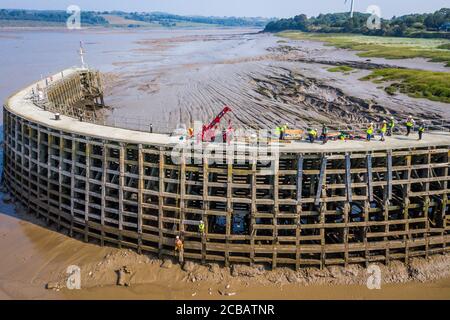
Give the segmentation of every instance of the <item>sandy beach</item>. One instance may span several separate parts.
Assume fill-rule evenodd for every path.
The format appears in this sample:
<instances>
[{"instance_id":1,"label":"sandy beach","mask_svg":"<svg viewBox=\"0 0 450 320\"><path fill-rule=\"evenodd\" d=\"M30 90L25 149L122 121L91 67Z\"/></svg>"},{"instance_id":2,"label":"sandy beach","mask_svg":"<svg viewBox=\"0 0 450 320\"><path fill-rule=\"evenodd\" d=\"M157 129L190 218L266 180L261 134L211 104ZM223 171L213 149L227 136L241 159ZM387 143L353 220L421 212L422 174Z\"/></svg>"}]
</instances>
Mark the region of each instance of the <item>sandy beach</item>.
<instances>
[{"instance_id":1,"label":"sandy beach","mask_svg":"<svg viewBox=\"0 0 450 320\"><path fill-rule=\"evenodd\" d=\"M45 222L27 214L24 209L2 201L0 217L0 251L2 255L0 262L0 299L186 299L190 300L203 299L221 300L226 299L377 299L450 299L450 256L433 256L427 261L423 259L414 260L408 268L402 262L394 262L388 267L380 265L382 272L382 286L380 290L369 290L366 285L367 277L366 270L359 266L351 266L347 268L329 267L323 270L309 269L298 272L283 268L272 271L266 270L261 267L234 266L226 268L217 264L202 265L190 263L182 267L175 261L144 255L140 255L130 250L103 247L72 238L45 227ZM81 268L81 290L70 290L66 288L68 276L67 269L71 264ZM129 286L117 286L119 278L118 271L126 266L131 273L125 282ZM53 286L53 290L45 289L49 284Z\"/></svg>"}]
</instances>

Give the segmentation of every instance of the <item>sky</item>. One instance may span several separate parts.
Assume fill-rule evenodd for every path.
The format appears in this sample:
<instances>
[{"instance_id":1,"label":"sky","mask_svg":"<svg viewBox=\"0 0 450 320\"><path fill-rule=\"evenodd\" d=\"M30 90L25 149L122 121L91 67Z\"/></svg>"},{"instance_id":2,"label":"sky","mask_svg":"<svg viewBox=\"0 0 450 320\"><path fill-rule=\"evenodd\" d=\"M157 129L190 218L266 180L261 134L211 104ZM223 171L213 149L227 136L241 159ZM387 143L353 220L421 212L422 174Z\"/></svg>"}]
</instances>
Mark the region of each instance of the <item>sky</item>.
<instances>
[{"instance_id":1,"label":"sky","mask_svg":"<svg viewBox=\"0 0 450 320\"><path fill-rule=\"evenodd\" d=\"M348 11L350 7L350 0L345 4L345 0L125 0L28 0L0 0L0 8L17 9L60 9L64 10L70 5L77 5L83 10L105 11L118 10L132 12L137 11L142 12L159 11L183 15L223 16L272 17L291 17L297 14L303 13L309 16L314 16L320 13L341 12ZM355 0L355 11L365 12L369 5L377 5L381 10L382 17L386 18L411 13L433 12L444 7L450 7L449 0Z\"/></svg>"}]
</instances>

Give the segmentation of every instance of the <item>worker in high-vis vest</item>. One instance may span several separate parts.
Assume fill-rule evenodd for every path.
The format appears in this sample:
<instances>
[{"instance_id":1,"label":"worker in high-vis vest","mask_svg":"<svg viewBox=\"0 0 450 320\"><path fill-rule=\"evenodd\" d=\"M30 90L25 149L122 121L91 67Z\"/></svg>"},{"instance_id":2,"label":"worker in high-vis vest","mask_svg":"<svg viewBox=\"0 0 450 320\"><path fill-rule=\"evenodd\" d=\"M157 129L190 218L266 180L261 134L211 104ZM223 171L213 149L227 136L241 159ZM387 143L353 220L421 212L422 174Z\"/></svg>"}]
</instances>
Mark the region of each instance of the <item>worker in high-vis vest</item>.
<instances>
[{"instance_id":1,"label":"worker in high-vis vest","mask_svg":"<svg viewBox=\"0 0 450 320\"><path fill-rule=\"evenodd\" d=\"M395 125L395 121L394 117L391 117L389 122L388 127L387 136L392 136L394 132Z\"/></svg>"},{"instance_id":2,"label":"worker in high-vis vest","mask_svg":"<svg viewBox=\"0 0 450 320\"><path fill-rule=\"evenodd\" d=\"M318 134L316 130L311 128L310 127L307 131L308 133L308 137L310 141L310 143L314 143L315 139L317 138L317 134Z\"/></svg>"},{"instance_id":3,"label":"worker in high-vis vest","mask_svg":"<svg viewBox=\"0 0 450 320\"><path fill-rule=\"evenodd\" d=\"M175 251L179 252L178 253L179 259L180 264L182 264L184 260L184 246L182 241L179 236L176 236L175 243Z\"/></svg>"},{"instance_id":4,"label":"worker in high-vis vest","mask_svg":"<svg viewBox=\"0 0 450 320\"><path fill-rule=\"evenodd\" d=\"M199 223L198 229L200 234L203 235L204 235L205 231L205 224L202 219Z\"/></svg>"},{"instance_id":5,"label":"worker in high-vis vest","mask_svg":"<svg viewBox=\"0 0 450 320\"><path fill-rule=\"evenodd\" d=\"M323 124L322 129L322 138L323 144L326 144L328 141L328 130L329 132L327 125Z\"/></svg>"},{"instance_id":6,"label":"worker in high-vis vest","mask_svg":"<svg viewBox=\"0 0 450 320\"><path fill-rule=\"evenodd\" d=\"M425 131L425 123L426 122L422 121L419 126L418 132L419 138L418 140L422 140L423 136L423 134Z\"/></svg>"},{"instance_id":7,"label":"worker in high-vis vest","mask_svg":"<svg viewBox=\"0 0 450 320\"><path fill-rule=\"evenodd\" d=\"M275 133L276 137L278 137L281 141L282 139L282 128L281 126L277 126L275 129Z\"/></svg>"},{"instance_id":8,"label":"worker in high-vis vest","mask_svg":"<svg viewBox=\"0 0 450 320\"><path fill-rule=\"evenodd\" d=\"M286 136L286 132L288 129L288 124L286 123L285 125L281 126L281 131L280 140L284 140Z\"/></svg>"},{"instance_id":9,"label":"worker in high-vis vest","mask_svg":"<svg viewBox=\"0 0 450 320\"><path fill-rule=\"evenodd\" d=\"M371 141L372 135L373 137L374 129L374 125L372 122L368 127L366 131L367 137L367 141Z\"/></svg>"},{"instance_id":10,"label":"worker in high-vis vest","mask_svg":"<svg viewBox=\"0 0 450 320\"><path fill-rule=\"evenodd\" d=\"M406 125L407 132L406 136L409 136L410 134L412 129L413 129L415 122L413 118L411 117L413 116L409 116L407 120Z\"/></svg>"},{"instance_id":11,"label":"worker in high-vis vest","mask_svg":"<svg viewBox=\"0 0 450 320\"><path fill-rule=\"evenodd\" d=\"M188 127L188 138L192 138L194 135L194 130L191 126L189 129Z\"/></svg>"},{"instance_id":12,"label":"worker in high-vis vest","mask_svg":"<svg viewBox=\"0 0 450 320\"><path fill-rule=\"evenodd\" d=\"M387 122L384 120L381 125L380 134L380 139L381 141L385 141L385 137L387 130Z\"/></svg>"}]
</instances>

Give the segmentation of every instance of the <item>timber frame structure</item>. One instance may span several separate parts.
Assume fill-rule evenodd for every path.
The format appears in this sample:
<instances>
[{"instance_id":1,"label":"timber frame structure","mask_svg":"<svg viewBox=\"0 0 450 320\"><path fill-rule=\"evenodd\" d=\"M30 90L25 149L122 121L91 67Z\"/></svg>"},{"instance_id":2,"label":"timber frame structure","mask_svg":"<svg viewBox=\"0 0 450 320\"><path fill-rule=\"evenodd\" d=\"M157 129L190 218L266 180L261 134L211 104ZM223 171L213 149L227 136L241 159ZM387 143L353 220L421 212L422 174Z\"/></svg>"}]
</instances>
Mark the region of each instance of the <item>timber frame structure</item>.
<instances>
[{"instance_id":1,"label":"timber frame structure","mask_svg":"<svg viewBox=\"0 0 450 320\"><path fill-rule=\"evenodd\" d=\"M205 262L214 261L225 263L268 264L274 268L288 265L297 269L307 266L345 265L355 263L388 262L439 253L444 254L450 250L449 173L450 133L434 133L430 142L401 141L389 148L380 143L363 147L341 147L334 145L312 149L304 143L280 148L280 152L265 155L266 164L251 148L244 151L247 161L238 164L233 157L222 153L223 164L209 164L205 154L201 164L190 164L182 152L180 164L174 164L171 155L173 146L168 136L106 127L80 121L66 115L60 121L52 120L53 114L36 106L28 96L35 84L10 97L4 109L4 183L13 196L27 207L29 212L60 228L67 229L71 236L80 236L86 241L135 249L139 252L173 256L175 235L181 235L184 241L184 258ZM101 90L96 80L86 84L76 80L87 70L71 69L64 71L67 75L54 85L52 100L61 111L63 105L95 100L102 105ZM93 86L94 97L86 94L79 86ZM205 234L199 234L197 223L205 220ZM275 174L267 174L268 166L276 167Z\"/></svg>"}]
</instances>

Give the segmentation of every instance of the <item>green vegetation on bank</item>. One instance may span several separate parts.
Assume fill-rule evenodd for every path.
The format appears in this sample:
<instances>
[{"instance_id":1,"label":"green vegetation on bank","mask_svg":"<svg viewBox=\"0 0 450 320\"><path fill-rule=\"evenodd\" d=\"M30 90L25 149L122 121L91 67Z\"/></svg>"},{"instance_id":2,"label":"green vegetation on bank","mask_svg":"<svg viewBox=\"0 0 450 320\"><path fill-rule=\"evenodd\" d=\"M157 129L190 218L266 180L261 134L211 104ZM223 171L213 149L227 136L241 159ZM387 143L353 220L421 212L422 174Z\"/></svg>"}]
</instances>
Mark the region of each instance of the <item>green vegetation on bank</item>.
<instances>
[{"instance_id":1,"label":"green vegetation on bank","mask_svg":"<svg viewBox=\"0 0 450 320\"><path fill-rule=\"evenodd\" d=\"M355 69L349 66L336 66L338 67L334 67L327 69L327 71L332 72L339 72L346 73L350 72L354 70Z\"/></svg>"},{"instance_id":2,"label":"green vegetation on bank","mask_svg":"<svg viewBox=\"0 0 450 320\"><path fill-rule=\"evenodd\" d=\"M356 12L353 18L349 18L349 13L320 14L319 16L309 18L303 14L298 15L292 18L273 21L268 23L264 30L266 32L278 32L288 30L296 30L306 32L329 33L351 33L376 36L410 37L419 38L445 38L450 39L450 8L444 8L433 13L415 14L406 15L389 19L381 19L381 25L379 29L372 30L367 27L367 21L371 15Z\"/></svg>"},{"instance_id":3,"label":"green vegetation on bank","mask_svg":"<svg viewBox=\"0 0 450 320\"><path fill-rule=\"evenodd\" d=\"M446 44L439 45L437 48L439 49L450 50L450 43L446 43Z\"/></svg>"},{"instance_id":4,"label":"green vegetation on bank","mask_svg":"<svg viewBox=\"0 0 450 320\"><path fill-rule=\"evenodd\" d=\"M386 69L381 69L373 71L371 74L361 79L362 80L369 80L378 83L388 82L388 86L384 90L390 94L395 94L397 91L403 93L415 98L424 98L435 101L450 103L450 73L446 72L436 72L420 70L401 69L390 68Z\"/></svg>"},{"instance_id":5,"label":"green vegetation on bank","mask_svg":"<svg viewBox=\"0 0 450 320\"><path fill-rule=\"evenodd\" d=\"M195 26L197 24L213 25L231 27L263 27L274 19L255 17L215 17L193 16L182 16L173 14L157 12L145 13L137 13L113 12L113 14L124 17L126 19L151 23L159 23L168 26L176 26L179 24L183 23L187 25L191 24Z\"/></svg>"},{"instance_id":6,"label":"green vegetation on bank","mask_svg":"<svg viewBox=\"0 0 450 320\"><path fill-rule=\"evenodd\" d=\"M450 67L450 51L448 48L450 44L450 40L440 39L415 39L407 38L385 37L368 36L348 34L331 34L307 33L291 31L278 33L279 36L295 40L309 40L322 41L330 45L340 48L360 51L357 56L366 57L377 57L391 59L424 58L436 62L443 62Z\"/></svg>"}]
</instances>

